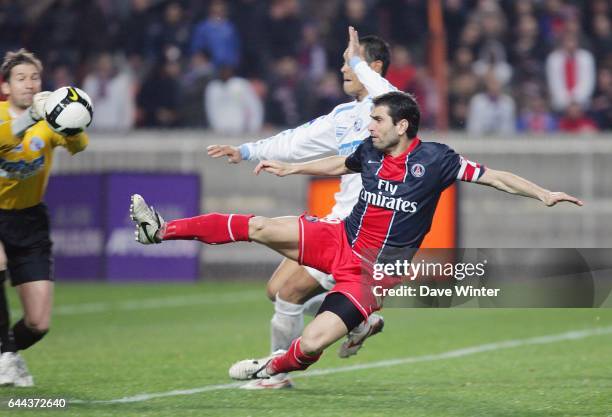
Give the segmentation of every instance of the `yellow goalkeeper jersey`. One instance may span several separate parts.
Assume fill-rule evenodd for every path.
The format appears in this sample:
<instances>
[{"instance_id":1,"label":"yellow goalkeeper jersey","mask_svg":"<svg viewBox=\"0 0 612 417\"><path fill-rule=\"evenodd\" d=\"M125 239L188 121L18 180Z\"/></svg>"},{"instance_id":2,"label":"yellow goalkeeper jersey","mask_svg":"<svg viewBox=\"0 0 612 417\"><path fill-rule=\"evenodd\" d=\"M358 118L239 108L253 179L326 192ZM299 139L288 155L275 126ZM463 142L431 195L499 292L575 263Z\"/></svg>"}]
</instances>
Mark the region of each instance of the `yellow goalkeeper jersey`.
<instances>
[{"instance_id":1,"label":"yellow goalkeeper jersey","mask_svg":"<svg viewBox=\"0 0 612 417\"><path fill-rule=\"evenodd\" d=\"M88 137L84 132L67 138L53 131L44 120L37 123L26 131L22 141L18 142L6 126L11 124L5 122L12 120L8 101L0 102L0 146L0 209L22 209L34 206L42 202L47 185L53 158L53 151L55 147L62 146L73 154L84 150L88 143Z\"/></svg>"}]
</instances>

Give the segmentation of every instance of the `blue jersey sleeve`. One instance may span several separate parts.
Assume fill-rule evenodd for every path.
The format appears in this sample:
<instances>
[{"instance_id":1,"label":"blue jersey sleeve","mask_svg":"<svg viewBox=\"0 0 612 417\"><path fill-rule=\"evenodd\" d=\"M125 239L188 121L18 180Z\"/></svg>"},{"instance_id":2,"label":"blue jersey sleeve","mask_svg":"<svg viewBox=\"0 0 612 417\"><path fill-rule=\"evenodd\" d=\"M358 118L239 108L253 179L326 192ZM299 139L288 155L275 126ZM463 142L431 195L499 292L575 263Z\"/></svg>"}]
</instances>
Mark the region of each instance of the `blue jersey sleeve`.
<instances>
[{"instance_id":1,"label":"blue jersey sleeve","mask_svg":"<svg viewBox=\"0 0 612 417\"><path fill-rule=\"evenodd\" d=\"M362 156L363 152L364 142L362 142L351 155L348 156L345 162L345 166L350 170L354 172L362 172Z\"/></svg>"}]
</instances>

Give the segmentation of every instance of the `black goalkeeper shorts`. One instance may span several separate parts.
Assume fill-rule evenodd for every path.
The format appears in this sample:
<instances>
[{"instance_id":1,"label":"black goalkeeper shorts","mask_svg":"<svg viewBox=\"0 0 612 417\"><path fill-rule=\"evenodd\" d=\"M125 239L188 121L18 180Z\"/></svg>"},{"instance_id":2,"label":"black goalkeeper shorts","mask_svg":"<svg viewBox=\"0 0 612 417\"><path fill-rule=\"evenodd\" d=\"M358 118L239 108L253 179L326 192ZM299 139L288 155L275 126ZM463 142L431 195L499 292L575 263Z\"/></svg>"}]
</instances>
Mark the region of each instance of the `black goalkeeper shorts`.
<instances>
[{"instance_id":1,"label":"black goalkeeper shorts","mask_svg":"<svg viewBox=\"0 0 612 417\"><path fill-rule=\"evenodd\" d=\"M41 280L52 280L52 256L51 252L52 244L50 237L50 222L46 204L42 203L29 208L18 210L6 210L0 209L0 240L3 245L8 260L7 264L12 286L14 286L29 282Z\"/></svg>"}]
</instances>

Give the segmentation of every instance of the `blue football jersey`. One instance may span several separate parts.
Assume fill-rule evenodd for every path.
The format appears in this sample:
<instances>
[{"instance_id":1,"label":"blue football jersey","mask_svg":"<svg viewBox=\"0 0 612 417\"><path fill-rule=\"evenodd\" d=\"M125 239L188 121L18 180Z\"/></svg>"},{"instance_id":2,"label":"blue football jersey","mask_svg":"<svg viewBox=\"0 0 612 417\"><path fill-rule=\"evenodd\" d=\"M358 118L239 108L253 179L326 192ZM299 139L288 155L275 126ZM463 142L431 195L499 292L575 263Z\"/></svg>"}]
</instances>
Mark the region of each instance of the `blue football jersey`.
<instances>
[{"instance_id":1,"label":"blue football jersey","mask_svg":"<svg viewBox=\"0 0 612 417\"><path fill-rule=\"evenodd\" d=\"M430 229L436 207L442 191L456 180L476 182L485 172L485 167L467 160L457 153L447 145L433 142L422 142L417 138L413 139L408 149L402 154L396 157L384 153L374 148L371 136L363 142L346 160L346 167L352 171L361 173L363 187L358 200L351 213L345 220L346 233L354 252L372 261L378 261L387 258L386 254L402 248L418 248Z\"/></svg>"}]
</instances>

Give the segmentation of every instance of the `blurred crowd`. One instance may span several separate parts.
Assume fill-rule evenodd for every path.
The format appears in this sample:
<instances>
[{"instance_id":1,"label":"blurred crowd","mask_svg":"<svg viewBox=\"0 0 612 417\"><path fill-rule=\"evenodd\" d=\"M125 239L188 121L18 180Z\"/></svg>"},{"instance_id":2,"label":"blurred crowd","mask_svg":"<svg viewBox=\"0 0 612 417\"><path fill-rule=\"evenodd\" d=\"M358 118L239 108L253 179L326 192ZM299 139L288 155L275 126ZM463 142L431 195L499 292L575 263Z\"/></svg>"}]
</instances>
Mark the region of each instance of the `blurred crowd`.
<instances>
[{"instance_id":1,"label":"blurred crowd","mask_svg":"<svg viewBox=\"0 0 612 417\"><path fill-rule=\"evenodd\" d=\"M329 111L336 105L350 99L343 94L339 72L349 24L355 26L361 36L375 33L391 44L392 64L386 77L400 89L414 93L422 107L422 126L433 129L441 97L429 70L427 1L423 0L61 0L0 0L0 53L23 47L33 50L45 63L44 83L46 90L69 84L81 86L94 100L96 112L94 129L122 131L142 127L207 127L222 133L236 134L297 125ZM608 0L442 0L447 40L449 126L454 130L466 130L472 135L510 135L521 132L536 133L561 132L577 133L612 130L612 2Z\"/></svg>"}]
</instances>

